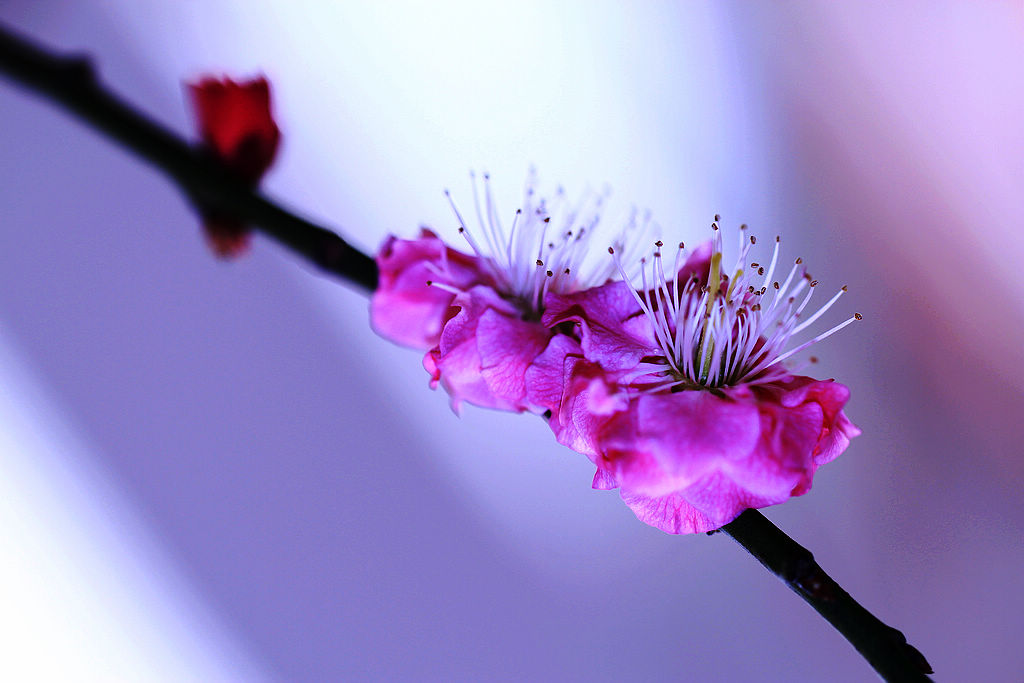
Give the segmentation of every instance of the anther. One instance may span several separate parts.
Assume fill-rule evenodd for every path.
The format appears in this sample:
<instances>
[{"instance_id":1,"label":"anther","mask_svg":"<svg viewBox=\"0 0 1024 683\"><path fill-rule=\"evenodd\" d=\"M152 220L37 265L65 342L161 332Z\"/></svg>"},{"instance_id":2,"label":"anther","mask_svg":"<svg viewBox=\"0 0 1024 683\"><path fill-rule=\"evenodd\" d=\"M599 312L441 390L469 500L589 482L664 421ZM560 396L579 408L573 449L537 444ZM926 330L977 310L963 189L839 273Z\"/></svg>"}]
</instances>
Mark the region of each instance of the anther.
<instances>
[{"instance_id":1,"label":"anther","mask_svg":"<svg viewBox=\"0 0 1024 683\"><path fill-rule=\"evenodd\" d=\"M612 247L608 247L608 253L610 254L614 254L614 248Z\"/></svg>"},{"instance_id":2,"label":"anther","mask_svg":"<svg viewBox=\"0 0 1024 683\"><path fill-rule=\"evenodd\" d=\"M427 286L433 286L433 281L431 280L427 280L426 282Z\"/></svg>"},{"instance_id":3,"label":"anther","mask_svg":"<svg viewBox=\"0 0 1024 683\"><path fill-rule=\"evenodd\" d=\"M798 257L795 261L795 265L796 263L798 265L802 263L802 257Z\"/></svg>"},{"instance_id":4,"label":"anther","mask_svg":"<svg viewBox=\"0 0 1024 683\"><path fill-rule=\"evenodd\" d=\"M745 224L741 224L739 229L742 231L744 231L746 230L748 226L744 223Z\"/></svg>"},{"instance_id":5,"label":"anther","mask_svg":"<svg viewBox=\"0 0 1024 683\"><path fill-rule=\"evenodd\" d=\"M719 214L715 214L714 219L715 222L720 222L721 220L721 218Z\"/></svg>"},{"instance_id":6,"label":"anther","mask_svg":"<svg viewBox=\"0 0 1024 683\"><path fill-rule=\"evenodd\" d=\"M554 273L550 270L547 270L546 273L547 277L553 277Z\"/></svg>"},{"instance_id":7,"label":"anther","mask_svg":"<svg viewBox=\"0 0 1024 683\"><path fill-rule=\"evenodd\" d=\"M548 223L549 223L551 219L550 216L548 216L543 219L543 222Z\"/></svg>"},{"instance_id":8,"label":"anther","mask_svg":"<svg viewBox=\"0 0 1024 683\"><path fill-rule=\"evenodd\" d=\"M541 259L537 259L536 261L536 265L539 266L543 266L544 264L544 263Z\"/></svg>"},{"instance_id":9,"label":"anther","mask_svg":"<svg viewBox=\"0 0 1024 683\"><path fill-rule=\"evenodd\" d=\"M660 239L655 242L655 246L659 248L663 247L663 243Z\"/></svg>"},{"instance_id":10,"label":"anther","mask_svg":"<svg viewBox=\"0 0 1024 683\"><path fill-rule=\"evenodd\" d=\"M841 288L841 291L846 292L848 291L848 287L849 286L845 285Z\"/></svg>"},{"instance_id":11,"label":"anther","mask_svg":"<svg viewBox=\"0 0 1024 683\"><path fill-rule=\"evenodd\" d=\"M458 229L458 233L461 234L462 234L465 232L465 228L463 227L459 227Z\"/></svg>"},{"instance_id":12,"label":"anther","mask_svg":"<svg viewBox=\"0 0 1024 683\"><path fill-rule=\"evenodd\" d=\"M775 240L777 243L780 242L780 236L777 235L775 239Z\"/></svg>"},{"instance_id":13,"label":"anther","mask_svg":"<svg viewBox=\"0 0 1024 683\"><path fill-rule=\"evenodd\" d=\"M811 356L809 359L809 360L812 364L817 363L819 359L815 356Z\"/></svg>"},{"instance_id":14,"label":"anther","mask_svg":"<svg viewBox=\"0 0 1024 683\"><path fill-rule=\"evenodd\" d=\"M759 267L758 270L758 275L764 275L765 270L764 267Z\"/></svg>"},{"instance_id":15,"label":"anther","mask_svg":"<svg viewBox=\"0 0 1024 683\"><path fill-rule=\"evenodd\" d=\"M680 242L678 247L681 251L682 250L685 248L684 242Z\"/></svg>"},{"instance_id":16,"label":"anther","mask_svg":"<svg viewBox=\"0 0 1024 683\"><path fill-rule=\"evenodd\" d=\"M810 287L814 287L817 286L818 282L817 280L812 280L809 285Z\"/></svg>"},{"instance_id":17,"label":"anther","mask_svg":"<svg viewBox=\"0 0 1024 683\"><path fill-rule=\"evenodd\" d=\"M565 276L570 274L570 269L568 268L567 267L564 271Z\"/></svg>"},{"instance_id":18,"label":"anther","mask_svg":"<svg viewBox=\"0 0 1024 683\"><path fill-rule=\"evenodd\" d=\"M750 237L750 241L751 245L755 245L756 243L756 237L752 235Z\"/></svg>"},{"instance_id":19,"label":"anther","mask_svg":"<svg viewBox=\"0 0 1024 683\"><path fill-rule=\"evenodd\" d=\"M863 320L863 318L862 314L858 313L856 313L855 312L854 317L857 321Z\"/></svg>"}]
</instances>

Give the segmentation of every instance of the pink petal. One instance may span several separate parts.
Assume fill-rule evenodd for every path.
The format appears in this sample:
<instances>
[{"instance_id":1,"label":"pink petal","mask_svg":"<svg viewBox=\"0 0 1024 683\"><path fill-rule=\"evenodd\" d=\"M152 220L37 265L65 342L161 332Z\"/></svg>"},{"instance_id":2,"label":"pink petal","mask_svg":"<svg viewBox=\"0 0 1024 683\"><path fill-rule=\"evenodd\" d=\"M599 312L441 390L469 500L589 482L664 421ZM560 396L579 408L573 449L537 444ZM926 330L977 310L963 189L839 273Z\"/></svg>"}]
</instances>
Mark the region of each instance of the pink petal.
<instances>
[{"instance_id":1,"label":"pink petal","mask_svg":"<svg viewBox=\"0 0 1024 683\"><path fill-rule=\"evenodd\" d=\"M641 358L658 353L650 326L625 282L610 283L581 292L565 295L549 294L545 299L545 312L542 319L543 324L550 327L571 321L579 325L581 342L586 358L610 371L635 367Z\"/></svg>"},{"instance_id":2,"label":"pink petal","mask_svg":"<svg viewBox=\"0 0 1024 683\"><path fill-rule=\"evenodd\" d=\"M377 260L380 275L378 288L370 301L371 326L380 335L402 345L425 350L438 344L443 324L451 314L448 310L455 295L446 289L427 285L431 281L441 283L460 290L466 289L475 284L489 281L490 275L479 259L448 248L432 231L423 228L420 237L414 240L404 240L389 236L378 251Z\"/></svg>"},{"instance_id":3,"label":"pink petal","mask_svg":"<svg viewBox=\"0 0 1024 683\"><path fill-rule=\"evenodd\" d=\"M537 356L525 373L525 380L527 392L527 399L530 404L537 407L539 412L551 411L549 422L557 432L558 411L563 399L564 391L576 363L582 359L582 351L578 342L566 335L554 334L543 352Z\"/></svg>"},{"instance_id":4,"label":"pink petal","mask_svg":"<svg viewBox=\"0 0 1024 683\"><path fill-rule=\"evenodd\" d=\"M747 508L756 508L782 502L787 498L775 499L758 496L738 486L720 473L712 473L694 483L684 491L656 497L645 496L624 490L620 493L623 499L641 521L671 534L700 533L720 528L734 519Z\"/></svg>"},{"instance_id":5,"label":"pink petal","mask_svg":"<svg viewBox=\"0 0 1024 683\"><path fill-rule=\"evenodd\" d=\"M788 386L790 390L781 397L780 403L785 406L793 406L803 402L813 402L820 406L823 412L823 421L814 457L817 466L831 461L845 450L852 438L858 436L861 432L845 415L842 411L850 396L850 391L846 386L832 380L821 381L806 377L794 377Z\"/></svg>"},{"instance_id":6,"label":"pink petal","mask_svg":"<svg viewBox=\"0 0 1024 683\"><path fill-rule=\"evenodd\" d=\"M536 360L547 348L553 333L536 322L523 320L520 310L490 287L477 284L466 292L453 297L450 309L454 314L445 323L437 348L426 355L424 365L451 396L455 409L463 400L482 407L519 412L527 410L542 413L549 408L532 404L526 375ZM549 398L554 388L549 386L536 396Z\"/></svg>"},{"instance_id":7,"label":"pink petal","mask_svg":"<svg viewBox=\"0 0 1024 683\"><path fill-rule=\"evenodd\" d=\"M576 360L571 367L562 400L550 423L558 442L578 452L586 455L601 467L600 454L602 448L601 439L609 422L630 404L624 394L615 395L612 384L602 369L595 364L582 360Z\"/></svg>"},{"instance_id":8,"label":"pink petal","mask_svg":"<svg viewBox=\"0 0 1024 683\"><path fill-rule=\"evenodd\" d=\"M427 354L439 382L450 395L453 408L457 410L462 401L485 407L501 409L516 409L494 395L482 373L481 357L477 343L477 329L481 316L492 306L501 307L507 311L514 310L510 305L495 294L490 288L478 286L465 293L453 297L451 308L455 313L445 324L441 334L438 347ZM429 364L425 358L424 365Z\"/></svg>"},{"instance_id":9,"label":"pink petal","mask_svg":"<svg viewBox=\"0 0 1024 683\"><path fill-rule=\"evenodd\" d=\"M521 410L528 408L526 374L540 354L545 350L552 335L551 331L536 323L522 320L517 313L511 316L495 309L488 309L481 316L478 324L476 338L480 356L482 374L492 394L502 401ZM534 412L544 412L543 408Z\"/></svg>"},{"instance_id":10,"label":"pink petal","mask_svg":"<svg viewBox=\"0 0 1024 683\"><path fill-rule=\"evenodd\" d=\"M619 414L609 425L603 439L605 457L612 463L624 487L646 495L660 496L686 487L705 475L748 457L754 450L760 435L760 420L756 405L746 401L735 401L719 397L707 391L681 391L639 396L631 402L630 410Z\"/></svg>"}]
</instances>

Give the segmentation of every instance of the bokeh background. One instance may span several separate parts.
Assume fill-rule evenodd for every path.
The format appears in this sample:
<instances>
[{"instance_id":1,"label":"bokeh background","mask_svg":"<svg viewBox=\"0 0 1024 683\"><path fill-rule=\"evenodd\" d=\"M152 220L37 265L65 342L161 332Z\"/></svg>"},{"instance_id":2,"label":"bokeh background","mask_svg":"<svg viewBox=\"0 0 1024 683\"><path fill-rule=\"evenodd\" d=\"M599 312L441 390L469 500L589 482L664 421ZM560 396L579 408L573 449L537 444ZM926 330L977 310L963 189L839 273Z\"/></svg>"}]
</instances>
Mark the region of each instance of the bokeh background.
<instances>
[{"instance_id":1,"label":"bokeh background","mask_svg":"<svg viewBox=\"0 0 1024 683\"><path fill-rule=\"evenodd\" d=\"M541 421L469 408L456 418L442 393L430 393L417 353L393 347L368 331L365 297L316 274L274 244L258 238L249 257L227 265L210 257L190 207L165 179L64 114L0 81L0 644L0 676L6 680L521 680L866 681L873 674L847 643L726 536L672 537L638 523L614 493L592 491L590 463L553 443ZM54 46L92 54L108 84L170 127L193 135L181 81L206 72L271 78L284 149L264 185L271 194L371 250L390 232L410 236L422 222L454 236L442 188L469 201L468 169L489 169L509 216L530 163L549 186L614 188L610 219L634 205L651 209L668 239L700 240L713 214L767 236L782 234L786 257L803 256L825 288L851 287L830 321L860 310L866 319L817 348L819 376L834 376L853 388L848 413L865 432L840 459L819 472L812 493L767 512L868 608L900 629L927 655L941 680L1019 681L1024 673L1024 507L1020 493L1024 479L1024 288L1024 7L1020 2L794 3L318 3L5 0L0 20Z\"/></svg>"}]
</instances>

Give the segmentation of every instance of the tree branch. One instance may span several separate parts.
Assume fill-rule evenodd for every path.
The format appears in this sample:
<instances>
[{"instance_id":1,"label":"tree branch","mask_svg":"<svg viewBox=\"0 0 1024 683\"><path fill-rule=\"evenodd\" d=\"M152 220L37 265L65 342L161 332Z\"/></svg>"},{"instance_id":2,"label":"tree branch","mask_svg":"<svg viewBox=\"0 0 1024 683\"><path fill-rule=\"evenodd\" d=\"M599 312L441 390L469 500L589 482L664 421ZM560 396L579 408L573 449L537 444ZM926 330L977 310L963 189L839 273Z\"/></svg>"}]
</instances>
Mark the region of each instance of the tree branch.
<instances>
[{"instance_id":1,"label":"tree branch","mask_svg":"<svg viewBox=\"0 0 1024 683\"><path fill-rule=\"evenodd\" d=\"M340 238L336 233L297 216L235 179L231 172L213 158L117 98L100 84L88 59L80 56L54 56L0 25L0 70L17 82L76 114L79 118L168 175L198 207L213 208L242 219L322 269L370 292L376 288L378 275L375 261ZM800 546L755 510L748 510L722 528L782 580L849 640L879 674L889 681L927 681L931 668L921 653L907 643L902 633L888 626L870 614L821 569L809 551Z\"/></svg>"},{"instance_id":2,"label":"tree branch","mask_svg":"<svg viewBox=\"0 0 1024 683\"><path fill-rule=\"evenodd\" d=\"M781 579L845 637L886 681L928 681L932 669L923 655L908 643L902 632L883 623L858 603L817 564L811 552L797 543L756 510L749 509L721 529L742 546L766 568Z\"/></svg>"},{"instance_id":3,"label":"tree branch","mask_svg":"<svg viewBox=\"0 0 1024 683\"><path fill-rule=\"evenodd\" d=\"M82 120L168 175L195 205L232 215L253 226L323 270L369 291L377 287L377 267L373 259L350 245L334 232L295 215L235 178L233 174L215 159L125 103L101 85L89 60L82 56L55 56L0 25L0 70L22 85L71 111Z\"/></svg>"}]
</instances>

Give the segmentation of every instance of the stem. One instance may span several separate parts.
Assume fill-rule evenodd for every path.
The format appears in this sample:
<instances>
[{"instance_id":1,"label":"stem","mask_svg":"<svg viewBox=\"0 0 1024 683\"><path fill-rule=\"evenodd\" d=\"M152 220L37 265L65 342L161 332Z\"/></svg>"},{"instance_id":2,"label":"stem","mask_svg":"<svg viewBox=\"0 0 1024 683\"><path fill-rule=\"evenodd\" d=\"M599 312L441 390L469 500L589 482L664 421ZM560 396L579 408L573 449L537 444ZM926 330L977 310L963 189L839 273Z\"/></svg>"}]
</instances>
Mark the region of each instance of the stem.
<instances>
[{"instance_id":1,"label":"stem","mask_svg":"<svg viewBox=\"0 0 1024 683\"><path fill-rule=\"evenodd\" d=\"M370 292L376 288L378 273L375 261L340 238L337 234L296 215L238 181L224 165L119 99L100 84L87 58L56 56L18 36L0 25L0 71L34 92L48 98L166 174L195 205L231 214L254 226L321 269ZM755 510L747 510L723 529L796 592L852 643L881 676L889 681L927 681L932 670L921 653L907 643L902 633L888 626L864 609L817 565L811 553L800 546Z\"/></svg>"},{"instance_id":2,"label":"stem","mask_svg":"<svg viewBox=\"0 0 1024 683\"><path fill-rule=\"evenodd\" d=\"M101 85L89 60L81 56L55 56L0 25L0 71L29 89L52 100L170 177L194 204L232 215L253 226L323 270L371 292L377 285L377 267L373 259L350 245L334 232L295 215L235 178L232 173L215 159L125 103Z\"/></svg>"},{"instance_id":3,"label":"stem","mask_svg":"<svg viewBox=\"0 0 1024 683\"><path fill-rule=\"evenodd\" d=\"M748 509L722 529L742 546L766 568L780 578L846 638L885 681L930 681L927 675L934 672L923 655L908 643L902 632L883 623L858 603L817 565L811 552L797 543L756 510Z\"/></svg>"}]
</instances>

